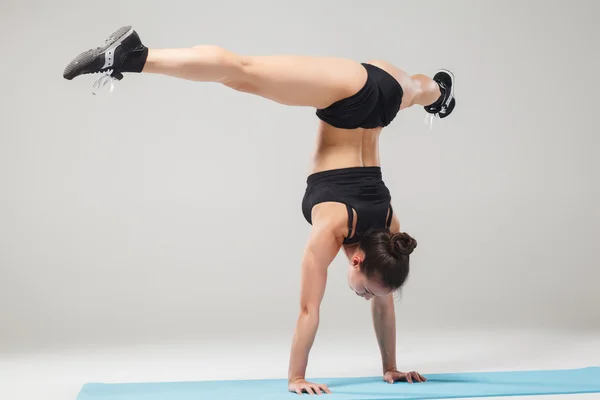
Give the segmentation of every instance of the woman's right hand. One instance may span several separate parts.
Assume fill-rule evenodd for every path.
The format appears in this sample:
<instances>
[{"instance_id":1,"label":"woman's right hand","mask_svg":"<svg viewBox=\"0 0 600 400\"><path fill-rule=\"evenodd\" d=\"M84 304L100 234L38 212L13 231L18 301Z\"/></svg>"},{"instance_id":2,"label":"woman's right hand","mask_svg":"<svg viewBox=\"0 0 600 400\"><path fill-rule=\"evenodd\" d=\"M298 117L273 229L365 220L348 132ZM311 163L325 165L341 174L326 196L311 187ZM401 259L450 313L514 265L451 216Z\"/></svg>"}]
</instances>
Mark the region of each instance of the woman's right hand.
<instances>
[{"instance_id":1,"label":"woman's right hand","mask_svg":"<svg viewBox=\"0 0 600 400\"><path fill-rule=\"evenodd\" d=\"M289 392L294 392L300 395L305 392L311 395L315 394L320 395L324 393L331 394L331 392L327 386L327 385L308 382L304 379L296 379L289 382L288 386Z\"/></svg>"}]
</instances>

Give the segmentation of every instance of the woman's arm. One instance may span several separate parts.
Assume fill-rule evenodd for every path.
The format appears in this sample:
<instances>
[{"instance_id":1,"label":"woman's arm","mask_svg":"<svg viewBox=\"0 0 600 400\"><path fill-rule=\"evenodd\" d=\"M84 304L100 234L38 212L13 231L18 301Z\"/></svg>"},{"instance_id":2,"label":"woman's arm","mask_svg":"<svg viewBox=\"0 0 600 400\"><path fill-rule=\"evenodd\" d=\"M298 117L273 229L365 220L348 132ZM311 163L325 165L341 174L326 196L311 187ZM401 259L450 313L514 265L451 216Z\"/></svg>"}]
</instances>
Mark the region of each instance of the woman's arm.
<instances>
[{"instance_id":1,"label":"woman's arm","mask_svg":"<svg viewBox=\"0 0 600 400\"><path fill-rule=\"evenodd\" d=\"M307 366L309 353L315 338L319 323L319 312L326 285L328 267L338 253L342 245L343 237L339 231L340 222L328 216L328 218L313 218L313 227L303 256L300 301L300 311L292 344L288 376L290 383L304 379Z\"/></svg>"},{"instance_id":2,"label":"woman's arm","mask_svg":"<svg viewBox=\"0 0 600 400\"><path fill-rule=\"evenodd\" d=\"M382 359L382 366L384 378L387 382L392 383L398 380L405 380L412 383L413 381L420 382L427 381L424 377L416 372L412 371L407 373L398 372L396 362L396 329L395 308L393 298L393 294L381 297L374 297L371 301L371 308L374 327ZM390 229L391 233L396 233L400 232L400 224L398 218L394 215Z\"/></svg>"},{"instance_id":3,"label":"woman's arm","mask_svg":"<svg viewBox=\"0 0 600 400\"><path fill-rule=\"evenodd\" d=\"M396 369L396 331L395 310L393 296L394 295L390 294L384 297L374 297L371 302L371 308L373 323L381 355L382 359L382 366L384 375L388 371ZM390 228L391 233L396 233L400 231L400 226L399 219L394 214Z\"/></svg>"},{"instance_id":4,"label":"woman's arm","mask_svg":"<svg viewBox=\"0 0 600 400\"><path fill-rule=\"evenodd\" d=\"M396 331L395 310L393 296L394 295L390 294L383 297L374 297L371 302L371 307L373 323L382 360L382 364L383 374L397 368L396 361Z\"/></svg>"}]
</instances>

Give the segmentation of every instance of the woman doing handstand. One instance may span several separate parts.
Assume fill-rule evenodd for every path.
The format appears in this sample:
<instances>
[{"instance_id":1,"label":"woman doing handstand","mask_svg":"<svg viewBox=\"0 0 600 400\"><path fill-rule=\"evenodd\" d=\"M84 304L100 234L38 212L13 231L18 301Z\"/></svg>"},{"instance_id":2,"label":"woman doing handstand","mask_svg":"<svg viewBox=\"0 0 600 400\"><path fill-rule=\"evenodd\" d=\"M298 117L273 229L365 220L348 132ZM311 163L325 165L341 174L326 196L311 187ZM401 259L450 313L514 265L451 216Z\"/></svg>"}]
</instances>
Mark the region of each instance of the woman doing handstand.
<instances>
[{"instance_id":1,"label":"woman doing handstand","mask_svg":"<svg viewBox=\"0 0 600 400\"><path fill-rule=\"evenodd\" d=\"M388 62L377 60L361 63L342 58L288 55L260 56L240 55L214 45L203 45L190 48L152 49L145 46L134 28L123 27L112 34L102 46L83 52L68 64L63 75L68 81L82 74L103 73L98 83L122 79L125 73L160 74L193 81L217 82L241 92L251 93L285 105L314 107L320 121L317 146L302 203L303 215L312 226L302 261L300 307L291 349L288 377L290 392L315 394L330 393L328 386L305 381L305 376L309 355L319 324L319 312L326 285L328 267L342 248L349 261L348 274L349 287L359 296L371 302L374 328L381 353L383 378L390 383L400 380L423 382L425 378L414 371L405 373L397 370L395 351L396 340L393 292L402 287L409 273L409 257L417 243L410 235L400 230L400 223L392 208L390 192L382 180L378 148L378 141L381 130L392 122L399 111L418 104L433 116L444 118L451 114L455 106L453 74L442 69L432 78L422 75L411 76Z\"/></svg>"}]
</instances>

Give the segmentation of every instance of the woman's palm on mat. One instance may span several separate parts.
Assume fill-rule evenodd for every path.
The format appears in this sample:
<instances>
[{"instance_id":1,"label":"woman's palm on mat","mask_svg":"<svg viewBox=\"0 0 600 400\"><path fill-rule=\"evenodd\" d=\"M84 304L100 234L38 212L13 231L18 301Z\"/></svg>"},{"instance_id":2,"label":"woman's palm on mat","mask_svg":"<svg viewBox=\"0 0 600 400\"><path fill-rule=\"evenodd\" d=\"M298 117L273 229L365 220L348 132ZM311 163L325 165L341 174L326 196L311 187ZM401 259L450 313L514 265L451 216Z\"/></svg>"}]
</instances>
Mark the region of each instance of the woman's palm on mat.
<instances>
[{"instance_id":1,"label":"woman's palm on mat","mask_svg":"<svg viewBox=\"0 0 600 400\"><path fill-rule=\"evenodd\" d=\"M300 395L304 392L312 395L317 394L319 395L324 393L331 394L331 392L327 386L327 385L309 382L303 379L299 379L294 381L290 382L288 388L290 392L294 392Z\"/></svg>"},{"instance_id":2,"label":"woman's palm on mat","mask_svg":"<svg viewBox=\"0 0 600 400\"><path fill-rule=\"evenodd\" d=\"M384 381L389 382L387 383L392 383L400 381L405 381L409 383L418 382L425 382L427 379L417 372L413 371L409 372L401 372L395 369L388 371L384 374Z\"/></svg>"}]
</instances>

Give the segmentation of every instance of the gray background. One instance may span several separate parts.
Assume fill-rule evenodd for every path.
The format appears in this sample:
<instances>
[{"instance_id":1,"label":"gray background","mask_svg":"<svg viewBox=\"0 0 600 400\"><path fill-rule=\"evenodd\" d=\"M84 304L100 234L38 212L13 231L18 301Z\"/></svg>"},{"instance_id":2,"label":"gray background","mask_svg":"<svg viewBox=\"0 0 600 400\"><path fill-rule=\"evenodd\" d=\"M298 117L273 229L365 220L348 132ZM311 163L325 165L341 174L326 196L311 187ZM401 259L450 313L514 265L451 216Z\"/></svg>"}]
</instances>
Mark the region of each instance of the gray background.
<instances>
[{"instance_id":1,"label":"gray background","mask_svg":"<svg viewBox=\"0 0 600 400\"><path fill-rule=\"evenodd\" d=\"M598 101L598 2L591 1L274 1L150 1L1 1L0 6L1 75L0 162L0 351L7 352L54 348L236 338L249 344L268 334L290 341L297 314L301 254L310 228L299 211L318 122L312 109L286 107L214 84L193 83L160 76L127 75L111 95L91 96L91 75L67 83L61 76L65 64L80 51L101 44L106 36L122 25L133 24L148 47L182 47L213 43L244 54L288 53L343 56L361 61L381 57L412 73L432 74L441 67L455 71L458 108L449 120L435 121L432 132L423 124L424 112L417 107L403 112L381 138L381 165L403 228L420 241L412 260L413 271L398 307L399 336L409 330L530 328L582 330L600 328L600 270L596 252L600 235L598 135L595 107ZM372 337L368 302L358 298L347 288L345 262L340 255L331 269L319 336Z\"/></svg>"}]
</instances>

